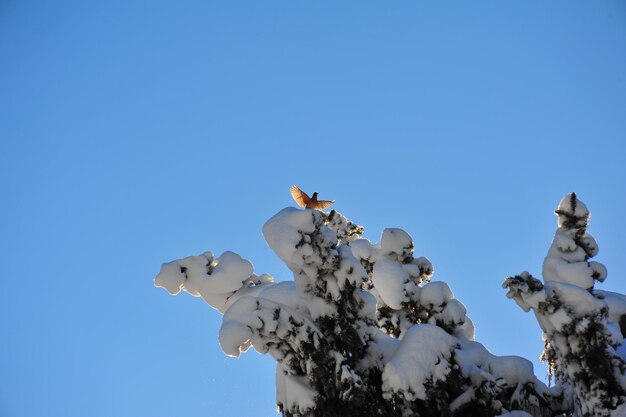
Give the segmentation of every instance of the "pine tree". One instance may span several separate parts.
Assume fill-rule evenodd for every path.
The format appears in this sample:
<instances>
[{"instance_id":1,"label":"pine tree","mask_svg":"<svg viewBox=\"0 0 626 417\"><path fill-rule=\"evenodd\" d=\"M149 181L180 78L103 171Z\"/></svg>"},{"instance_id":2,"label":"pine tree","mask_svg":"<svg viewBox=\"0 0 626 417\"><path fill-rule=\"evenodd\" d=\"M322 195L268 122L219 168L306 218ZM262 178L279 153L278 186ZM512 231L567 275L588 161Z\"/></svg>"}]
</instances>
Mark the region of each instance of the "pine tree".
<instances>
[{"instance_id":1,"label":"pine tree","mask_svg":"<svg viewBox=\"0 0 626 417\"><path fill-rule=\"evenodd\" d=\"M515 356L496 357L474 340L474 327L463 304L457 300L446 282L432 282L433 266L427 258L414 256L414 240L402 229L385 229L378 244L362 238L363 229L334 210L328 213L306 209L286 208L277 213L263 226L263 235L272 249L293 273L294 281L276 283L269 274L256 275L250 262L229 251L216 258L209 252L164 264L154 283L175 295L182 290L199 297L224 314L218 340L226 354L236 357L252 346L260 353L268 353L277 361L276 382L278 410L286 417L383 416L425 416L493 417L519 410L509 415L543 417L561 415L574 409L571 392L575 385L563 383L549 389L535 377L530 361ZM572 256L579 246L587 254L594 253L595 241L579 228L570 233L574 245L570 252L558 253L564 263L583 262L591 279L603 279L602 267ZM527 275L507 279L510 296L529 308L540 308L525 299L549 287ZM600 346L611 334L607 323L605 313L595 317L587 332L596 336ZM546 360L553 362L557 380L566 381L567 369L560 366L562 351L547 347ZM569 220L562 224L576 228L582 215L579 204L559 208ZM608 393L618 400L605 402L615 409L624 390ZM560 291L553 290L554 300L541 307L545 309L562 300ZM613 355L607 364L613 371L618 357ZM596 298L585 288L576 287L600 303L599 294ZM552 287L572 285L562 279ZM601 355L601 350L593 349L593 355ZM612 340L607 346L616 347ZM595 380L587 380L595 387Z\"/></svg>"},{"instance_id":2,"label":"pine tree","mask_svg":"<svg viewBox=\"0 0 626 417\"><path fill-rule=\"evenodd\" d=\"M544 348L542 358L548 365L561 389L565 406L577 417L626 416L626 363L615 350L624 340L617 324L609 320L609 307L606 301L606 293L594 290L595 281L605 281L607 273L603 264L588 260L599 252L594 238L586 230L590 215L586 207L573 192L563 198L555 212L558 216L558 227L553 241L543 265L543 283L526 272L506 279L503 286L509 290L507 296L514 299L525 312L532 309L543 332Z\"/></svg>"}]
</instances>

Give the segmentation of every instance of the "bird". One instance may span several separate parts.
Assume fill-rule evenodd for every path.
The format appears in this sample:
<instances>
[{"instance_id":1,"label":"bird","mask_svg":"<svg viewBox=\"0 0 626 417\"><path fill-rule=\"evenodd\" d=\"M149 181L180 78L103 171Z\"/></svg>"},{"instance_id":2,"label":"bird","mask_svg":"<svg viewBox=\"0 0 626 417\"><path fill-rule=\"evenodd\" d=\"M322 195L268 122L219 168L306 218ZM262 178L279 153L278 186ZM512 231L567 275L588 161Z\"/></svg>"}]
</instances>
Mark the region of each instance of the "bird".
<instances>
[{"instance_id":1,"label":"bird","mask_svg":"<svg viewBox=\"0 0 626 417\"><path fill-rule=\"evenodd\" d=\"M301 190L295 185L293 185L290 190L291 195L298 205L301 207L318 210L322 210L334 204L335 200L330 201L328 200L317 200L318 192L313 193L312 197L309 197L306 193Z\"/></svg>"}]
</instances>

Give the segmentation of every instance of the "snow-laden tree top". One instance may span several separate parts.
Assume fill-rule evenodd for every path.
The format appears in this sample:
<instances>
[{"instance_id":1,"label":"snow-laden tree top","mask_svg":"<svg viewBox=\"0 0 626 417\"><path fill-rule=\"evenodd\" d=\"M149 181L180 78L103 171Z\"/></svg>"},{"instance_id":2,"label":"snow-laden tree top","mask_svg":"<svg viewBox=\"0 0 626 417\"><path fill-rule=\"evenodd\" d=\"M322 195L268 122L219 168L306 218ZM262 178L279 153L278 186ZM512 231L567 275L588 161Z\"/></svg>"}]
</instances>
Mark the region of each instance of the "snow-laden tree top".
<instances>
[{"instance_id":1,"label":"snow-laden tree top","mask_svg":"<svg viewBox=\"0 0 626 417\"><path fill-rule=\"evenodd\" d=\"M532 309L543 332L545 349L542 358L547 363L551 372L564 391L564 402L574 416L589 417L626 416L626 364L623 351L619 352L626 330L626 298L619 294L594 290L595 281L603 282L608 275L604 265L589 259L598 254L598 246L592 235L586 231L591 214L584 203L578 199L574 192L562 198L555 213L558 217L558 226L552 243L543 264L543 283L525 271L514 277L507 278L502 286L508 289L507 297L514 299L525 312Z\"/></svg>"},{"instance_id":2,"label":"snow-laden tree top","mask_svg":"<svg viewBox=\"0 0 626 417\"><path fill-rule=\"evenodd\" d=\"M578 200L575 193L571 193L563 198L555 212L558 216L558 227L552 244L543 265L543 274L544 280L570 283L586 289L592 288L595 280L603 282L607 275L607 270L603 264L593 261L587 261L592 257L596 256L598 252L598 246L593 236L586 231L589 222L590 214L585 204Z\"/></svg>"},{"instance_id":3,"label":"snow-laden tree top","mask_svg":"<svg viewBox=\"0 0 626 417\"><path fill-rule=\"evenodd\" d=\"M334 210L328 213L288 207L278 212L263 227L263 235L271 248L293 273L293 281L275 282L269 274L256 275L250 262L231 252L215 257L209 252L164 264L155 280L156 285L175 295L182 291L203 299L224 315L218 339L225 354L236 357L251 347L262 353L269 353L277 362L276 384L278 409L286 416L495 416L505 413L512 415L552 416L568 409L568 394L559 386L549 388L535 378L531 363L523 358L494 356L474 339L474 327L464 307L445 282L431 282L433 268L428 258L415 256L413 240L407 232L396 228L383 230L379 244L362 238L363 229ZM544 269L558 285L568 285L570 278L587 285L586 277L602 280L606 274L597 264L575 265L588 259L575 252L583 244L585 254L593 253L595 242L584 230L588 213L582 204L570 199L560 204L558 242ZM521 296L511 295L527 310L536 306ZM574 278L562 268L578 268Z\"/></svg>"}]
</instances>

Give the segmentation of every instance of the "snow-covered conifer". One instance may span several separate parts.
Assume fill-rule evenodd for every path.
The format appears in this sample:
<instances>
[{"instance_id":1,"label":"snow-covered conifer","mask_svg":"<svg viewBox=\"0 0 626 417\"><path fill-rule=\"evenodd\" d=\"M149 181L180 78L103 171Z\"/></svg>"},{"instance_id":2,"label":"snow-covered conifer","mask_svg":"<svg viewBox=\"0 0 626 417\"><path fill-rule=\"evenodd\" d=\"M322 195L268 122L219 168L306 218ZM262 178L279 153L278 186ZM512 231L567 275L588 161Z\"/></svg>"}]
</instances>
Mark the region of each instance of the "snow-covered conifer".
<instances>
[{"instance_id":1,"label":"snow-covered conifer","mask_svg":"<svg viewBox=\"0 0 626 417\"><path fill-rule=\"evenodd\" d=\"M380 243L373 243L362 237L363 229L334 210L328 213L306 209L284 208L263 225L263 235L271 248L293 273L294 280L276 283L270 275L256 275L250 262L229 251L216 258L209 252L164 264L154 282L175 296L182 290L199 297L224 314L218 339L225 354L236 357L251 347L262 353L269 353L276 361L276 396L278 408L286 417L456 416L461 417L479 416L518 415L524 411L535 417L549 417L559 411L561 392L547 387L536 379L530 361L512 356L496 357L474 340L474 328L465 308L445 282L431 282L434 267L426 257L414 257L414 242L409 234L398 228L384 229Z\"/></svg>"},{"instance_id":2,"label":"snow-covered conifer","mask_svg":"<svg viewBox=\"0 0 626 417\"><path fill-rule=\"evenodd\" d=\"M593 236L586 231L590 214L584 203L578 200L575 193L564 196L555 212L558 216L558 226L551 246L543 264L543 277L545 281L553 281L570 283L586 289L592 289L595 281L603 282L606 277L607 271L603 264L588 260L598 254L598 246Z\"/></svg>"},{"instance_id":3,"label":"snow-covered conifer","mask_svg":"<svg viewBox=\"0 0 626 417\"><path fill-rule=\"evenodd\" d=\"M508 289L507 297L512 298L525 311L532 309L543 332L544 350L542 358L548 365L563 395L562 408L577 417L614 417L626 415L626 363L616 350L624 339L616 322L626 310L625 298L594 290L594 281L605 281L606 269L601 263L588 261L599 252L594 238L586 231L590 213L573 192L563 198L555 212L558 216L558 228L543 267L543 283L526 272L505 279L503 287ZM609 315L609 308L616 310L613 315Z\"/></svg>"}]
</instances>

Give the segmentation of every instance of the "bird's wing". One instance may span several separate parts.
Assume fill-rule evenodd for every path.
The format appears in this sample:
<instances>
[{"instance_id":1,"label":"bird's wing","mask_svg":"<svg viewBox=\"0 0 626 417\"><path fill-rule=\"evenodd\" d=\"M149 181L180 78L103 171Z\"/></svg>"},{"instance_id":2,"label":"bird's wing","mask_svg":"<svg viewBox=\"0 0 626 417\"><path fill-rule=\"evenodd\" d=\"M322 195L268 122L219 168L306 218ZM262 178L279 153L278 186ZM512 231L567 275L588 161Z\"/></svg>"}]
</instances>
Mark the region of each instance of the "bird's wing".
<instances>
[{"instance_id":1,"label":"bird's wing","mask_svg":"<svg viewBox=\"0 0 626 417\"><path fill-rule=\"evenodd\" d=\"M335 203L335 200L331 201L325 200L319 200L317 203L315 208L318 210L322 210L330 206Z\"/></svg>"},{"instance_id":2,"label":"bird's wing","mask_svg":"<svg viewBox=\"0 0 626 417\"><path fill-rule=\"evenodd\" d=\"M297 185L293 185L290 190L291 195L296 202L300 207L306 207L310 200L310 197L296 186Z\"/></svg>"}]
</instances>

